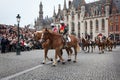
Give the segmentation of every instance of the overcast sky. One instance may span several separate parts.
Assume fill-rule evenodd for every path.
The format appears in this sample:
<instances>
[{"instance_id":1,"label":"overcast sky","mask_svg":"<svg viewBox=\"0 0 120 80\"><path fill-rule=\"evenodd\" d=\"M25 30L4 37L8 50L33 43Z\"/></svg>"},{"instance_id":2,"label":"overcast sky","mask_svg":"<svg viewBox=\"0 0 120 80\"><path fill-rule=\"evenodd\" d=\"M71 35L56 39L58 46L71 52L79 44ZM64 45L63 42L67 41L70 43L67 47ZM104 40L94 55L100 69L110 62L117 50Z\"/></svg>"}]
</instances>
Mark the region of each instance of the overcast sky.
<instances>
[{"instance_id":1,"label":"overcast sky","mask_svg":"<svg viewBox=\"0 0 120 80\"><path fill-rule=\"evenodd\" d=\"M13 25L17 23L16 21L16 17L18 13L19 15L20 13L21 19L20 25L23 26L29 24L34 24L34 20L38 17L39 13L39 7L40 1L43 3L43 9L44 13L43 14L45 18L47 15L50 17L53 15L54 5L56 9L56 12L58 8L58 4L61 4L61 8L63 8L63 6L64 0L4 0L0 0L0 24L2 24ZM86 0L86 2L91 2L96 0Z\"/></svg>"}]
</instances>

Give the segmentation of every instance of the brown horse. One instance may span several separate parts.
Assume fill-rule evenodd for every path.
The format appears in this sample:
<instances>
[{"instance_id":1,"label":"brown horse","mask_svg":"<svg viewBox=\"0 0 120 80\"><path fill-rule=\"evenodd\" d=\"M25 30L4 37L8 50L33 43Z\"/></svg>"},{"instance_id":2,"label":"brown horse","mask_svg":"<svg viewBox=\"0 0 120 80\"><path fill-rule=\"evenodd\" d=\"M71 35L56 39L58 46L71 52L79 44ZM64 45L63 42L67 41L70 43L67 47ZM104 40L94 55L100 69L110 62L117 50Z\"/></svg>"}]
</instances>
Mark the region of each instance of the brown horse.
<instances>
[{"instance_id":1,"label":"brown horse","mask_svg":"<svg viewBox=\"0 0 120 80\"><path fill-rule=\"evenodd\" d=\"M114 42L108 38L106 40L107 46L109 51L112 51L113 45L114 47Z\"/></svg>"},{"instance_id":2,"label":"brown horse","mask_svg":"<svg viewBox=\"0 0 120 80\"><path fill-rule=\"evenodd\" d=\"M43 33L41 38L41 42L46 41L48 38L50 40L50 44L48 45L52 45L53 49L55 49L55 58L53 62L53 65L56 65L57 63L57 57L58 55L60 59L63 63L64 61L64 60L60 54L60 52L64 47L65 43L63 39L63 36L60 34L49 31L47 28L44 30L43 29ZM75 36L71 35L70 36L71 40L72 41L67 44L68 45L68 49L69 48L73 47L75 52L75 58L74 62L78 61L77 60L77 50L79 46L78 44L78 40Z\"/></svg>"},{"instance_id":3,"label":"brown horse","mask_svg":"<svg viewBox=\"0 0 120 80\"><path fill-rule=\"evenodd\" d=\"M94 41L88 40L84 40L86 39L82 38L82 49L85 50L86 49L87 50L88 49L87 53L88 52L89 54L90 50L90 48L92 53L93 51L93 47L95 50L95 45Z\"/></svg>"},{"instance_id":4,"label":"brown horse","mask_svg":"<svg viewBox=\"0 0 120 80\"><path fill-rule=\"evenodd\" d=\"M90 48L89 43L89 41L84 39L83 37L82 39L82 48L84 51L88 49L87 53L88 51L89 53Z\"/></svg>"},{"instance_id":5,"label":"brown horse","mask_svg":"<svg viewBox=\"0 0 120 80\"><path fill-rule=\"evenodd\" d=\"M50 61L52 61L52 58L49 58L47 55L48 50L50 46L49 45L50 41L49 40L45 40L47 41L43 43L42 46L44 49L44 57L43 64L47 63L46 62L46 58ZM38 41L41 39L42 31L38 31L34 33L34 38L37 42Z\"/></svg>"},{"instance_id":6,"label":"brown horse","mask_svg":"<svg viewBox=\"0 0 120 80\"><path fill-rule=\"evenodd\" d=\"M51 42L48 38L46 41L42 43L42 47L44 48L44 59L42 63L45 64L46 63L46 59L50 60L48 61L53 61L53 59L48 57L47 54L49 49L52 49L52 45L50 45ZM37 42L38 41L41 39L42 33L44 31L36 31L34 34L34 38ZM68 61L71 61L71 57L70 54L72 54L72 49L70 48L66 48L66 49L68 56ZM61 49L61 56L63 52L62 51Z\"/></svg>"},{"instance_id":7,"label":"brown horse","mask_svg":"<svg viewBox=\"0 0 120 80\"><path fill-rule=\"evenodd\" d=\"M101 41L99 37L98 39L95 39L95 42L99 49L100 53L104 53L104 52L106 41Z\"/></svg>"}]
</instances>

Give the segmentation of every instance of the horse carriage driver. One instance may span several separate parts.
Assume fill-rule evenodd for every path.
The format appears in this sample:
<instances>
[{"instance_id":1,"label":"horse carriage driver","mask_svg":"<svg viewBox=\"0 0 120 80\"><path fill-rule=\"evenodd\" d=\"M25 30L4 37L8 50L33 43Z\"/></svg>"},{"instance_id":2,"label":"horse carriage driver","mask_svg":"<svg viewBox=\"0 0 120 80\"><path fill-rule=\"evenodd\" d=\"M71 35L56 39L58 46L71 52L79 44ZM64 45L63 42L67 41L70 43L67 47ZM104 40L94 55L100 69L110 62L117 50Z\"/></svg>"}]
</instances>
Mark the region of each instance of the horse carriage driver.
<instances>
[{"instance_id":1,"label":"horse carriage driver","mask_svg":"<svg viewBox=\"0 0 120 80\"><path fill-rule=\"evenodd\" d=\"M68 25L67 27L64 23L64 21L60 21L60 26L59 33L63 35L64 40L65 44L65 47L67 47L68 37Z\"/></svg>"}]
</instances>

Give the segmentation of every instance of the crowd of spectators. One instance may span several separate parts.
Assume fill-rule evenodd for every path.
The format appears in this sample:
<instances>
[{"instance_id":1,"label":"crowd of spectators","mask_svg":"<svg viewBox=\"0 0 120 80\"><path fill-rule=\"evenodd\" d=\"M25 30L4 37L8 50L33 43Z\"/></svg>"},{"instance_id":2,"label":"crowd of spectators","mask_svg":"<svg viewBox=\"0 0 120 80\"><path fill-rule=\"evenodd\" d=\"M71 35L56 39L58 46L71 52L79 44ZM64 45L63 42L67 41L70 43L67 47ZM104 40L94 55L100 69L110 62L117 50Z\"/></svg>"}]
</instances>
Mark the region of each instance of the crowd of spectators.
<instances>
[{"instance_id":1,"label":"crowd of spectators","mask_svg":"<svg viewBox=\"0 0 120 80\"><path fill-rule=\"evenodd\" d=\"M16 26L6 25L0 24L0 47L1 53L10 52L16 51L17 47L18 37L17 27ZM35 49L40 49L41 47L39 42L34 41L33 36L34 31L35 33L35 29L30 29L29 26L26 26L23 28L20 27L19 33L20 31L19 39L20 37L20 41L19 44L20 42L20 47L21 51L23 51Z\"/></svg>"},{"instance_id":2,"label":"crowd of spectators","mask_svg":"<svg viewBox=\"0 0 120 80\"><path fill-rule=\"evenodd\" d=\"M9 25L0 24L0 47L1 53L10 52L16 51L17 50L17 46L18 38L17 26L13 26ZM26 51L27 50L28 51L34 49L42 49L42 47L40 43L36 41L34 41L33 37L33 33L37 30L33 29L30 29L29 26L25 26L24 28L20 27L19 33L20 32L19 38L20 36L20 47L21 51ZM116 41L117 45L120 45L120 41Z\"/></svg>"}]
</instances>

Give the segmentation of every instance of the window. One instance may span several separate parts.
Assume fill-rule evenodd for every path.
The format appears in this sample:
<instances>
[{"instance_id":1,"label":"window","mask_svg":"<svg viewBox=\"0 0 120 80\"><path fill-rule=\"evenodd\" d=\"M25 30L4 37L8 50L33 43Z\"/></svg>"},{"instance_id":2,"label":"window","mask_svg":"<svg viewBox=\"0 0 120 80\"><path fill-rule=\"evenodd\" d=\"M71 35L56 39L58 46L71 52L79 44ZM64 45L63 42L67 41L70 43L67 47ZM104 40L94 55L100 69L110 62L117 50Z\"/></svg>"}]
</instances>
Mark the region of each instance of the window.
<instances>
[{"instance_id":1,"label":"window","mask_svg":"<svg viewBox=\"0 0 120 80\"><path fill-rule=\"evenodd\" d=\"M105 30L105 21L106 20L102 19L102 30Z\"/></svg>"},{"instance_id":2,"label":"window","mask_svg":"<svg viewBox=\"0 0 120 80\"><path fill-rule=\"evenodd\" d=\"M72 16L72 20L74 20L74 14L73 10L71 14Z\"/></svg>"},{"instance_id":3,"label":"window","mask_svg":"<svg viewBox=\"0 0 120 80\"><path fill-rule=\"evenodd\" d=\"M72 32L74 32L74 22L72 22Z\"/></svg>"},{"instance_id":4,"label":"window","mask_svg":"<svg viewBox=\"0 0 120 80\"><path fill-rule=\"evenodd\" d=\"M80 29L80 22L78 22L78 32Z\"/></svg>"},{"instance_id":5,"label":"window","mask_svg":"<svg viewBox=\"0 0 120 80\"><path fill-rule=\"evenodd\" d=\"M96 31L98 31L98 20L96 20Z\"/></svg>"},{"instance_id":6,"label":"window","mask_svg":"<svg viewBox=\"0 0 120 80\"><path fill-rule=\"evenodd\" d=\"M85 33L87 33L87 22L85 20Z\"/></svg>"},{"instance_id":7,"label":"window","mask_svg":"<svg viewBox=\"0 0 120 80\"><path fill-rule=\"evenodd\" d=\"M71 34L76 35L75 30L75 26L74 22L70 23L72 24L71 30Z\"/></svg>"},{"instance_id":8,"label":"window","mask_svg":"<svg viewBox=\"0 0 120 80\"><path fill-rule=\"evenodd\" d=\"M92 40L93 36L92 30L93 28L93 23L94 22L90 21L90 37Z\"/></svg>"},{"instance_id":9,"label":"window","mask_svg":"<svg viewBox=\"0 0 120 80\"><path fill-rule=\"evenodd\" d=\"M80 19L80 13L78 13L78 19Z\"/></svg>"},{"instance_id":10,"label":"window","mask_svg":"<svg viewBox=\"0 0 120 80\"><path fill-rule=\"evenodd\" d=\"M115 19L116 22L118 22L118 16L116 16Z\"/></svg>"},{"instance_id":11,"label":"window","mask_svg":"<svg viewBox=\"0 0 120 80\"><path fill-rule=\"evenodd\" d=\"M93 23L94 22L90 21L90 30L94 29L93 28Z\"/></svg>"},{"instance_id":12,"label":"window","mask_svg":"<svg viewBox=\"0 0 120 80\"><path fill-rule=\"evenodd\" d=\"M116 31L119 31L119 27L117 23L116 27Z\"/></svg>"},{"instance_id":13,"label":"window","mask_svg":"<svg viewBox=\"0 0 120 80\"><path fill-rule=\"evenodd\" d=\"M69 20L69 16L67 14L67 22Z\"/></svg>"},{"instance_id":14,"label":"window","mask_svg":"<svg viewBox=\"0 0 120 80\"><path fill-rule=\"evenodd\" d=\"M113 26L110 26L110 31L113 31Z\"/></svg>"},{"instance_id":15,"label":"window","mask_svg":"<svg viewBox=\"0 0 120 80\"><path fill-rule=\"evenodd\" d=\"M78 22L78 38L80 38L80 22Z\"/></svg>"},{"instance_id":16,"label":"window","mask_svg":"<svg viewBox=\"0 0 120 80\"><path fill-rule=\"evenodd\" d=\"M90 36L91 40L93 37L93 33L91 31Z\"/></svg>"}]
</instances>

